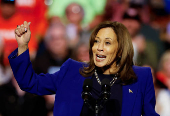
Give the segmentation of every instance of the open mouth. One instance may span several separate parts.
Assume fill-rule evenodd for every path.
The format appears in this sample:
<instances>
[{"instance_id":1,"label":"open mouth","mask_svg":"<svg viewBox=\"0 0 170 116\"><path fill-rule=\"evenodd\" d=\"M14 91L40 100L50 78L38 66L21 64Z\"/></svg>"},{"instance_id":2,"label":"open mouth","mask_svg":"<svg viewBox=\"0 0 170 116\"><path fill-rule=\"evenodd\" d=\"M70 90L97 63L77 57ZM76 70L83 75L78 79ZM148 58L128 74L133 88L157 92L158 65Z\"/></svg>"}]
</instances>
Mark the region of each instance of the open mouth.
<instances>
[{"instance_id":1,"label":"open mouth","mask_svg":"<svg viewBox=\"0 0 170 116\"><path fill-rule=\"evenodd\" d=\"M96 59L99 61L101 61L105 59L106 57L107 56L103 55L96 54Z\"/></svg>"}]
</instances>

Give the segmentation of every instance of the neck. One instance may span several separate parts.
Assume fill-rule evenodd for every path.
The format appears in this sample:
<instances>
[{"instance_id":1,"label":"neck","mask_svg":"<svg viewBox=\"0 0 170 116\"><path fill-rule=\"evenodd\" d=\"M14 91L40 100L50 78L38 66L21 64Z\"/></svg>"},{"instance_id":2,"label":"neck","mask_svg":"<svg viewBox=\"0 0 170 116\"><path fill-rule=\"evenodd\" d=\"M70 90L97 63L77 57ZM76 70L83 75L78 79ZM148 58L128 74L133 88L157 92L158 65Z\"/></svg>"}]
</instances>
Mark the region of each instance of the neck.
<instances>
[{"instance_id":1,"label":"neck","mask_svg":"<svg viewBox=\"0 0 170 116\"><path fill-rule=\"evenodd\" d=\"M116 64L116 63L111 64L113 65L106 66L101 68L101 70L103 73L104 74L116 74L117 73L119 69Z\"/></svg>"}]
</instances>

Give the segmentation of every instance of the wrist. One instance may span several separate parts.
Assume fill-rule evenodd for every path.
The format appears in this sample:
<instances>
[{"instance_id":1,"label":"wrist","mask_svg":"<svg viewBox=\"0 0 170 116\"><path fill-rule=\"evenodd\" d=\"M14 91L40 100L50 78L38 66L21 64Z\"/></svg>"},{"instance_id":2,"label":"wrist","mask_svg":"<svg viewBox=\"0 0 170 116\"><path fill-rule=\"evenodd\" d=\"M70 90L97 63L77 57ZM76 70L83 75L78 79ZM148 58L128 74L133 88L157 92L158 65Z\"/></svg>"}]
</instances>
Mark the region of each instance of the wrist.
<instances>
[{"instance_id":1,"label":"wrist","mask_svg":"<svg viewBox=\"0 0 170 116\"><path fill-rule=\"evenodd\" d=\"M28 49L28 45L24 45L22 46L18 46L18 56L24 52Z\"/></svg>"}]
</instances>

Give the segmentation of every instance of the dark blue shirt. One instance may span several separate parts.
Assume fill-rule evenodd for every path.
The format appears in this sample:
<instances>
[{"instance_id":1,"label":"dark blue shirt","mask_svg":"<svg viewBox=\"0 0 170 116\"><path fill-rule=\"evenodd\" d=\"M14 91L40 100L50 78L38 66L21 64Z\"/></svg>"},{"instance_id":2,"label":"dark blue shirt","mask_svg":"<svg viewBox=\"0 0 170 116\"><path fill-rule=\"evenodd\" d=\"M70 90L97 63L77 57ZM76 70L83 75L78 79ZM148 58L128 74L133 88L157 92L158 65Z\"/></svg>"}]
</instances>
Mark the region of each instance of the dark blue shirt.
<instances>
[{"instance_id":1,"label":"dark blue shirt","mask_svg":"<svg viewBox=\"0 0 170 116\"><path fill-rule=\"evenodd\" d=\"M122 102L122 87L120 79L118 77L118 79L111 87L111 94L109 100L104 104L102 109L99 111L98 116L121 116ZM96 103L101 104L101 94L100 96L101 92L101 85L98 83L96 78L94 74L92 77L93 84L92 95L92 96L94 99L90 101L89 101L91 105L93 108L94 109ZM84 102L82 109L81 114L80 116L95 116L95 110L91 110ZM113 76L111 75L98 74L99 79L102 81L102 79L107 78L111 81L113 78Z\"/></svg>"}]
</instances>

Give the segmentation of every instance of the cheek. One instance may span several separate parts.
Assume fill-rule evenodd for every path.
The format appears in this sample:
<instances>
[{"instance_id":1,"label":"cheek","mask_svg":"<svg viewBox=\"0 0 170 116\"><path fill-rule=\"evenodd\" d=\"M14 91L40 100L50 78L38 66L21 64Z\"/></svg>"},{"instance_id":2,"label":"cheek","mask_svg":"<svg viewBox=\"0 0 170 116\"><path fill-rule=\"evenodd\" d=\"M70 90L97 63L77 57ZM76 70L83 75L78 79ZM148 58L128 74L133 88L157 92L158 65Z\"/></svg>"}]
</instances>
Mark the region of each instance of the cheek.
<instances>
[{"instance_id":1,"label":"cheek","mask_svg":"<svg viewBox=\"0 0 170 116\"><path fill-rule=\"evenodd\" d=\"M114 55L113 53L109 55L108 59L109 63L113 61L115 58L115 53Z\"/></svg>"},{"instance_id":2,"label":"cheek","mask_svg":"<svg viewBox=\"0 0 170 116\"><path fill-rule=\"evenodd\" d=\"M94 60L95 58L96 49L94 45L92 48L92 56Z\"/></svg>"},{"instance_id":3,"label":"cheek","mask_svg":"<svg viewBox=\"0 0 170 116\"><path fill-rule=\"evenodd\" d=\"M105 50L109 53L107 54L113 54L111 55L116 54L118 47L117 46L119 45L116 45L109 47Z\"/></svg>"},{"instance_id":4,"label":"cheek","mask_svg":"<svg viewBox=\"0 0 170 116\"><path fill-rule=\"evenodd\" d=\"M118 50L114 47L110 48L106 51L108 51L108 56L110 57L108 57L110 62L112 62L114 59L116 55L117 51Z\"/></svg>"},{"instance_id":5,"label":"cheek","mask_svg":"<svg viewBox=\"0 0 170 116\"><path fill-rule=\"evenodd\" d=\"M94 45L92 48L92 53L95 53L96 50Z\"/></svg>"}]
</instances>

